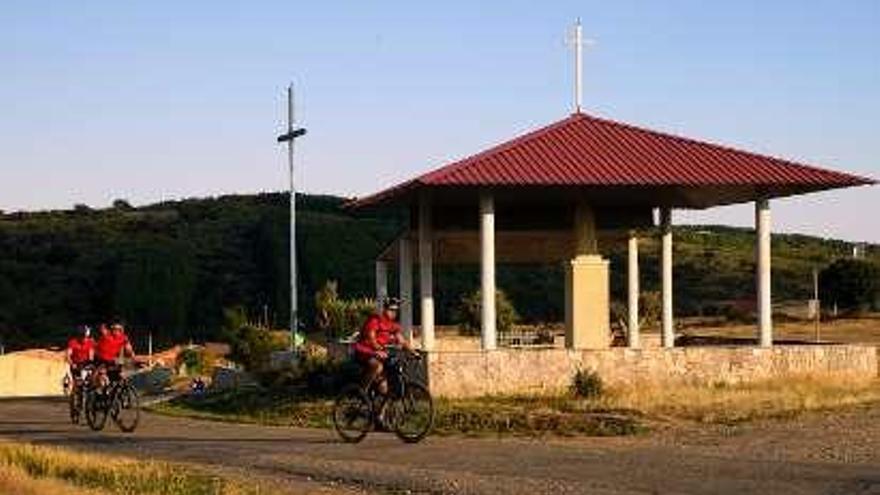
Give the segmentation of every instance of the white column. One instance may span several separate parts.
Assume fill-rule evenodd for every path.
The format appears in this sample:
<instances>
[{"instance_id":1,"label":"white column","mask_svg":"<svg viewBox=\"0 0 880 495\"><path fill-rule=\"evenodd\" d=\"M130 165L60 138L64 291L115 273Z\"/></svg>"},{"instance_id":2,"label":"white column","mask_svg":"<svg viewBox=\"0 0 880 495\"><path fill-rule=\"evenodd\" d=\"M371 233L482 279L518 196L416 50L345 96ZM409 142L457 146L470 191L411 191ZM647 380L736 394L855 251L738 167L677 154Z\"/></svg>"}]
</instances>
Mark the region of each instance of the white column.
<instances>
[{"instance_id":1,"label":"white column","mask_svg":"<svg viewBox=\"0 0 880 495\"><path fill-rule=\"evenodd\" d=\"M375 263L375 295L377 310L381 312L384 301L388 298L388 270L387 262L382 260L377 260Z\"/></svg>"},{"instance_id":2,"label":"white column","mask_svg":"<svg viewBox=\"0 0 880 495\"><path fill-rule=\"evenodd\" d=\"M420 199L419 208L419 249L420 271L421 317L422 348L428 351L433 350L435 341L434 328L433 272L432 242L433 240L431 220L431 205L428 197L423 195Z\"/></svg>"},{"instance_id":3,"label":"white column","mask_svg":"<svg viewBox=\"0 0 880 495\"><path fill-rule=\"evenodd\" d=\"M756 201L755 208L756 238L756 275L757 297L759 341L762 347L772 347L772 315L771 292L771 219L769 201L765 199Z\"/></svg>"},{"instance_id":4,"label":"white column","mask_svg":"<svg viewBox=\"0 0 880 495\"><path fill-rule=\"evenodd\" d=\"M628 347L633 348L640 348L639 323L639 270L638 239L637 235L635 231L630 231L628 242Z\"/></svg>"},{"instance_id":5,"label":"white column","mask_svg":"<svg viewBox=\"0 0 880 495\"><path fill-rule=\"evenodd\" d=\"M400 322L405 338L410 342L412 338L412 324L413 316L412 295L413 291L412 268L412 252L410 240L404 236L399 241L399 296L401 300L400 315Z\"/></svg>"},{"instance_id":6,"label":"white column","mask_svg":"<svg viewBox=\"0 0 880 495\"><path fill-rule=\"evenodd\" d=\"M491 193L486 192L480 196L480 228L481 250L481 326L482 346L483 350L494 350L497 344L496 329L496 291L495 268L495 226L494 199Z\"/></svg>"},{"instance_id":7,"label":"white column","mask_svg":"<svg viewBox=\"0 0 880 495\"><path fill-rule=\"evenodd\" d=\"M672 266L673 262L672 243L672 213L670 208L660 208L662 240L662 258L661 262L662 284L662 333L661 338L663 347L668 348L674 347L673 294L673 273Z\"/></svg>"}]
</instances>

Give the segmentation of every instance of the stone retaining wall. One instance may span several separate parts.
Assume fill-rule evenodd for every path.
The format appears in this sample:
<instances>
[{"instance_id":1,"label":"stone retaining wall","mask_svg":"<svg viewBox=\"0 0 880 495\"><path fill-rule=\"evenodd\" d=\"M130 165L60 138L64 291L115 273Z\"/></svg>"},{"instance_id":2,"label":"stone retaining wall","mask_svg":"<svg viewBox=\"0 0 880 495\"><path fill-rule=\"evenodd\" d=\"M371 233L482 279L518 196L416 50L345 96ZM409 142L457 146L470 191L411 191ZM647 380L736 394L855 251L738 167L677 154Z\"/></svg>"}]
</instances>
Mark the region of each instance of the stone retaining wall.
<instances>
[{"instance_id":1,"label":"stone retaining wall","mask_svg":"<svg viewBox=\"0 0 880 495\"><path fill-rule=\"evenodd\" d=\"M880 354L876 346L844 345L801 345L766 348L750 347L688 347L669 349L640 349L615 348L597 351L557 349L507 349L491 351L434 352L428 357L428 374L432 393L437 396L452 397L473 397L487 395L522 394L555 394L567 390L576 371L583 368L596 371L608 385L663 384L730 384L777 378L811 375L877 377Z\"/></svg>"},{"instance_id":2,"label":"stone retaining wall","mask_svg":"<svg viewBox=\"0 0 880 495\"><path fill-rule=\"evenodd\" d=\"M0 397L56 396L63 394L62 382L68 367L60 355L53 359L32 356L24 353L13 353L0 356Z\"/></svg>"}]
</instances>

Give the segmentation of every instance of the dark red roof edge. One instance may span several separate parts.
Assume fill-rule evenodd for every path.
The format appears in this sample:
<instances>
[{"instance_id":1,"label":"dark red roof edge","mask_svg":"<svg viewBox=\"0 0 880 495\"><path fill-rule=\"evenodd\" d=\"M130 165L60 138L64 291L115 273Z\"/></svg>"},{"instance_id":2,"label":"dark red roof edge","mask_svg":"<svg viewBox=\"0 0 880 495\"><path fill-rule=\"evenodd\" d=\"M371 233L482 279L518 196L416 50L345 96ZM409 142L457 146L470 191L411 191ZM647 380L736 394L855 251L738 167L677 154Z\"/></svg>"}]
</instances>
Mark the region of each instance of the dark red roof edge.
<instances>
[{"instance_id":1,"label":"dark red roof edge","mask_svg":"<svg viewBox=\"0 0 880 495\"><path fill-rule=\"evenodd\" d=\"M573 114L570 118L575 117L588 118L634 131L677 140L687 143L714 147L726 151L743 154L754 157L773 160L797 167L820 173L831 173L848 177L855 180L857 184L866 185L873 185L879 182L871 178L824 168L817 166L793 161L793 160L772 155L745 150L727 144L692 138L669 132L656 130L602 117L595 116L583 113ZM558 123L568 121L567 119Z\"/></svg>"},{"instance_id":2,"label":"dark red roof edge","mask_svg":"<svg viewBox=\"0 0 880 495\"><path fill-rule=\"evenodd\" d=\"M543 134L557 127L563 126L580 119L587 119L637 132L702 146L710 146L720 150L741 154L761 159L771 160L817 173L836 175L844 183L852 186L878 184L876 180L866 177L822 168L817 166L801 163L767 154L758 153L715 142L691 138L668 132L659 131L585 113L575 113L562 120L543 126L474 154L427 172L415 178L397 184L374 194L352 200L343 206L348 209L357 209L375 205L388 199L405 193L422 186L434 185L445 177L488 155L502 152Z\"/></svg>"}]
</instances>

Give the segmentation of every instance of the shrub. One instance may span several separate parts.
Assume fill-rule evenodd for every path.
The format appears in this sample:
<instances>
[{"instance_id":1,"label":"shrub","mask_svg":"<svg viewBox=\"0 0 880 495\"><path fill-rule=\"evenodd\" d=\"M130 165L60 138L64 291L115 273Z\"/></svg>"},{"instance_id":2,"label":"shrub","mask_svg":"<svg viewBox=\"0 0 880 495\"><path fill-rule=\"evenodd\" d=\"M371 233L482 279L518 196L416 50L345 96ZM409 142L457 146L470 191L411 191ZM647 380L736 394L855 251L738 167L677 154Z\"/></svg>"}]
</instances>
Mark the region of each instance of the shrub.
<instances>
[{"instance_id":1,"label":"shrub","mask_svg":"<svg viewBox=\"0 0 880 495\"><path fill-rule=\"evenodd\" d=\"M333 398L344 385L357 381L360 377L360 366L352 360L341 361L332 359L325 354L319 355L303 353L297 366L289 368L272 370L264 370L255 374L259 383L270 390L278 391L295 389L300 397L304 391L306 396Z\"/></svg>"},{"instance_id":2,"label":"shrub","mask_svg":"<svg viewBox=\"0 0 880 495\"><path fill-rule=\"evenodd\" d=\"M348 300L339 298L336 281L329 281L315 294L316 316L317 327L330 338L346 337L358 331L369 316L376 312L376 304L374 300L366 298Z\"/></svg>"},{"instance_id":3,"label":"shrub","mask_svg":"<svg viewBox=\"0 0 880 495\"><path fill-rule=\"evenodd\" d=\"M243 325L238 330L227 333L227 340L230 345L230 359L242 365L247 371L256 372L265 371L269 366L272 352L287 349L286 339L279 337L277 333L270 330L249 325Z\"/></svg>"},{"instance_id":4,"label":"shrub","mask_svg":"<svg viewBox=\"0 0 880 495\"><path fill-rule=\"evenodd\" d=\"M604 391L604 384L600 376L595 371L589 370L578 370L574 375L571 389L573 394L577 397L589 399L597 398L603 395Z\"/></svg>"},{"instance_id":5,"label":"shrub","mask_svg":"<svg viewBox=\"0 0 880 495\"><path fill-rule=\"evenodd\" d=\"M875 264L865 260L847 258L838 259L821 271L819 278L821 291L820 298L824 304L831 305L835 304L840 308L846 310L867 310L878 306L878 296L880 296L880 268Z\"/></svg>"},{"instance_id":6,"label":"shrub","mask_svg":"<svg viewBox=\"0 0 880 495\"><path fill-rule=\"evenodd\" d=\"M644 291L639 296L639 327L643 329L655 327L658 325L662 309L662 299L659 291ZM626 301L612 301L610 308L613 328L622 334L625 334L629 326L628 307Z\"/></svg>"},{"instance_id":7,"label":"shrub","mask_svg":"<svg viewBox=\"0 0 880 495\"><path fill-rule=\"evenodd\" d=\"M464 335L478 335L481 330L481 315L482 295L479 289L461 298L456 316L460 331ZM502 290L496 290L496 328L499 333L507 333L511 331L515 323L519 320L519 316L510 300Z\"/></svg>"},{"instance_id":8,"label":"shrub","mask_svg":"<svg viewBox=\"0 0 880 495\"><path fill-rule=\"evenodd\" d=\"M195 349L197 348L187 348L182 350L178 357L178 364L182 364L186 366L187 373L190 375L199 375L204 374L208 367L209 367L203 350Z\"/></svg>"}]
</instances>

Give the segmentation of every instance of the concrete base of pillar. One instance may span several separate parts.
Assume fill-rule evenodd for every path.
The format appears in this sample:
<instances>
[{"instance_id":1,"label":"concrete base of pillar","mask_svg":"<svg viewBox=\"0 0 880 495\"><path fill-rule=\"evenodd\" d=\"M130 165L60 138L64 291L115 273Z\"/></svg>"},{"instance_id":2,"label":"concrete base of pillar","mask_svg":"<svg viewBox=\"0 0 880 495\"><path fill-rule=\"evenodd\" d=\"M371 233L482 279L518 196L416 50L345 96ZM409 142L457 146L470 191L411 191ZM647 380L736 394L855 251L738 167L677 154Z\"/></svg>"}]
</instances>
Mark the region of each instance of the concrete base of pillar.
<instances>
[{"instance_id":1,"label":"concrete base of pillar","mask_svg":"<svg viewBox=\"0 0 880 495\"><path fill-rule=\"evenodd\" d=\"M570 261L566 268L566 347L570 349L604 349L610 347L609 300L609 262L598 255L580 255Z\"/></svg>"}]
</instances>

